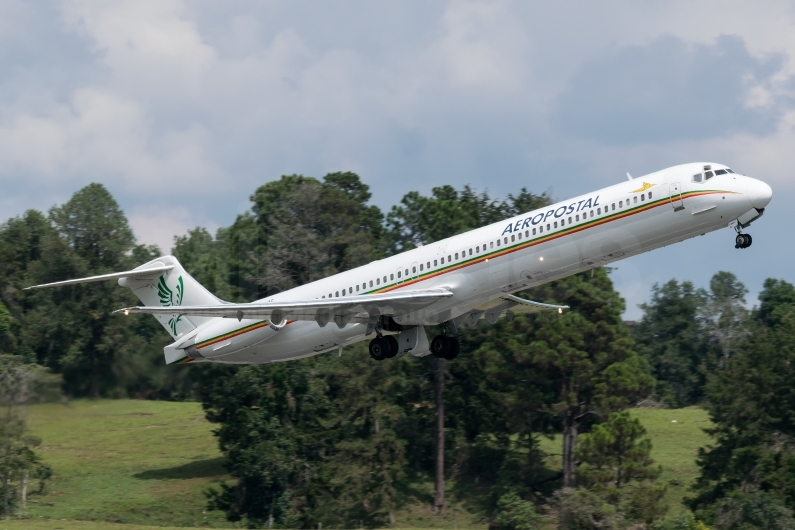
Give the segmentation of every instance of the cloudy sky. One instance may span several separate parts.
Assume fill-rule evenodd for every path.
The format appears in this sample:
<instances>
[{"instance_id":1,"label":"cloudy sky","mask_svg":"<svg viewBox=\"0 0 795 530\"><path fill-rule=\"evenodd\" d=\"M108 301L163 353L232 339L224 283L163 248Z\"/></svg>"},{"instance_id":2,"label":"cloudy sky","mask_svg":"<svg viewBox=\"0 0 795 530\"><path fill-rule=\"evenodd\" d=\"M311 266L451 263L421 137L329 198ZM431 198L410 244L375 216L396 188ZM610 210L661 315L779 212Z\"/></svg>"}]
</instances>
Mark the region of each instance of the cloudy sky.
<instances>
[{"instance_id":1,"label":"cloudy sky","mask_svg":"<svg viewBox=\"0 0 795 530\"><path fill-rule=\"evenodd\" d=\"M230 1L28 2L4 0L0 5L0 213L2 220L31 208L46 210L89 182L103 182L121 203L139 239L168 249L173 236L193 226L224 227L249 207L248 196L259 185L289 172L320 176L330 171L354 170L371 186L376 204L386 209L412 189L427 193L434 184L471 185L500 197L524 187L562 199L621 181L627 171L637 176L682 162L717 161L772 184L775 196L764 218L753 225L754 246L743 251L733 249L733 233L728 229L618 263L613 277L628 303L627 318L636 318L652 284L674 277L705 285L716 270L732 270L749 286L751 303L768 276L795 280L787 211L795 202L795 2L670 1L664 2L386 1L370 2Z\"/></svg>"}]
</instances>

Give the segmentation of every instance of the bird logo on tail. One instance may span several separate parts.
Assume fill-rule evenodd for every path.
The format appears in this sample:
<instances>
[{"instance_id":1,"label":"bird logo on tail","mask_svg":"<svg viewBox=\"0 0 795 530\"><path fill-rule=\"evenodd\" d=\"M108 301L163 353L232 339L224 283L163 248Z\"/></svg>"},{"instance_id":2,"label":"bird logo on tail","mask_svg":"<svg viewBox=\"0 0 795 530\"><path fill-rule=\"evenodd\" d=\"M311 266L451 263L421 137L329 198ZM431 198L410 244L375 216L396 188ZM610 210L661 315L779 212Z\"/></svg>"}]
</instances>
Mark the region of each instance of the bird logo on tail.
<instances>
[{"instance_id":1,"label":"bird logo on tail","mask_svg":"<svg viewBox=\"0 0 795 530\"><path fill-rule=\"evenodd\" d=\"M177 294L175 302L173 290L167 286L164 275L160 277L158 284L158 293L161 305L165 307L181 306L183 301L184 289L183 279L181 275L178 278L176 288ZM182 320L182 315L174 315L168 322L174 336L177 336L177 324Z\"/></svg>"}]
</instances>

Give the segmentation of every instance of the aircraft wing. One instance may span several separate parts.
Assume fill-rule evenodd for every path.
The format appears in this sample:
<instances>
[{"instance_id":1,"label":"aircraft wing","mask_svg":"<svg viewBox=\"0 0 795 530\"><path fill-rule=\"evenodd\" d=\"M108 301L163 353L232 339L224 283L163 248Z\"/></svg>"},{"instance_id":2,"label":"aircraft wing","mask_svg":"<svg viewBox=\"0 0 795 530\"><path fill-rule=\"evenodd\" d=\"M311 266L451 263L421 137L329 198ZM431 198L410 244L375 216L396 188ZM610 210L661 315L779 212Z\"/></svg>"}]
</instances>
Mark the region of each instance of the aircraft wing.
<instances>
[{"instance_id":1,"label":"aircraft wing","mask_svg":"<svg viewBox=\"0 0 795 530\"><path fill-rule=\"evenodd\" d=\"M244 319L266 319L276 323L286 320L311 320L323 325L332 320L342 325L350 322L367 323L381 315L396 315L418 310L428 306L438 300L450 297L453 292L443 289L397 291L388 293L296 301L280 301L237 304L232 303L208 306L183 306L159 307L143 306L126 308L115 311L115 313L144 313L158 315L179 315Z\"/></svg>"}]
</instances>

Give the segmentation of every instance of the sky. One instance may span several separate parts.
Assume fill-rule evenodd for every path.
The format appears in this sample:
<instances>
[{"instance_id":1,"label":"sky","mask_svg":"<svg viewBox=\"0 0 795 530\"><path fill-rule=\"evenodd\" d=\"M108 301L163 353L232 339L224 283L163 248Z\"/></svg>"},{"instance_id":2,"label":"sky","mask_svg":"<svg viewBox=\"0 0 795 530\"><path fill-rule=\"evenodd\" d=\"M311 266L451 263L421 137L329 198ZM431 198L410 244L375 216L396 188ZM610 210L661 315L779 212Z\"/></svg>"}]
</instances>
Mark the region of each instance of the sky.
<instances>
[{"instance_id":1,"label":"sky","mask_svg":"<svg viewBox=\"0 0 795 530\"><path fill-rule=\"evenodd\" d=\"M637 319L653 285L674 278L706 287L715 271L731 270L748 286L751 305L769 276L795 282L787 209L795 203L795 2L677 1L530 2L522 1L235 1L169 0L29 2L6 0L0 3L0 219L62 203L85 184L101 181L121 204L139 240L169 250L174 236L200 225L213 232L250 207L249 196L259 185L293 172L318 177L333 171L356 171L371 188L374 203L386 211L410 190L426 193L439 184L470 185L500 199L523 188L561 200L651 172L684 162L719 162L771 184L775 195L763 218L747 230L755 237L751 249L735 250L733 232L729 228L616 263L612 278L627 302L626 319Z\"/></svg>"}]
</instances>

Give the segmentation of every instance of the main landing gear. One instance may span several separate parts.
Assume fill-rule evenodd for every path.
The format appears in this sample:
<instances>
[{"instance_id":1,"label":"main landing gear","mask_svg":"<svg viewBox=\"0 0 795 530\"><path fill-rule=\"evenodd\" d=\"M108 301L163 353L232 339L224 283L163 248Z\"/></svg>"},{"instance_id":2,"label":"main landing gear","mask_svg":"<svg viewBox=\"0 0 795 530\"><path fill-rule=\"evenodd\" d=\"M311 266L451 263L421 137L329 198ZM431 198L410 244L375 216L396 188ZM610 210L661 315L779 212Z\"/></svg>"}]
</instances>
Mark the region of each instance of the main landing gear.
<instances>
[{"instance_id":1,"label":"main landing gear","mask_svg":"<svg viewBox=\"0 0 795 530\"><path fill-rule=\"evenodd\" d=\"M393 335L383 335L372 340L369 345L369 353L372 358L379 361L388 358L396 357L399 348L397 340Z\"/></svg>"},{"instance_id":2,"label":"main landing gear","mask_svg":"<svg viewBox=\"0 0 795 530\"><path fill-rule=\"evenodd\" d=\"M460 354L460 344L457 338L443 335L437 335L431 342L430 346L431 354L438 358L443 358L449 360L455 359Z\"/></svg>"},{"instance_id":3,"label":"main landing gear","mask_svg":"<svg viewBox=\"0 0 795 530\"><path fill-rule=\"evenodd\" d=\"M369 355L375 360L379 361L396 356L399 348L398 342L394 336L390 335L382 335L371 340L369 344ZM438 358L443 358L449 360L455 359L460 354L460 344L457 338L443 335L438 335L431 341L430 346L431 354Z\"/></svg>"},{"instance_id":4,"label":"main landing gear","mask_svg":"<svg viewBox=\"0 0 795 530\"><path fill-rule=\"evenodd\" d=\"M736 240L735 248L740 249L744 249L750 247L752 243L752 237L748 234L737 233Z\"/></svg>"}]
</instances>

